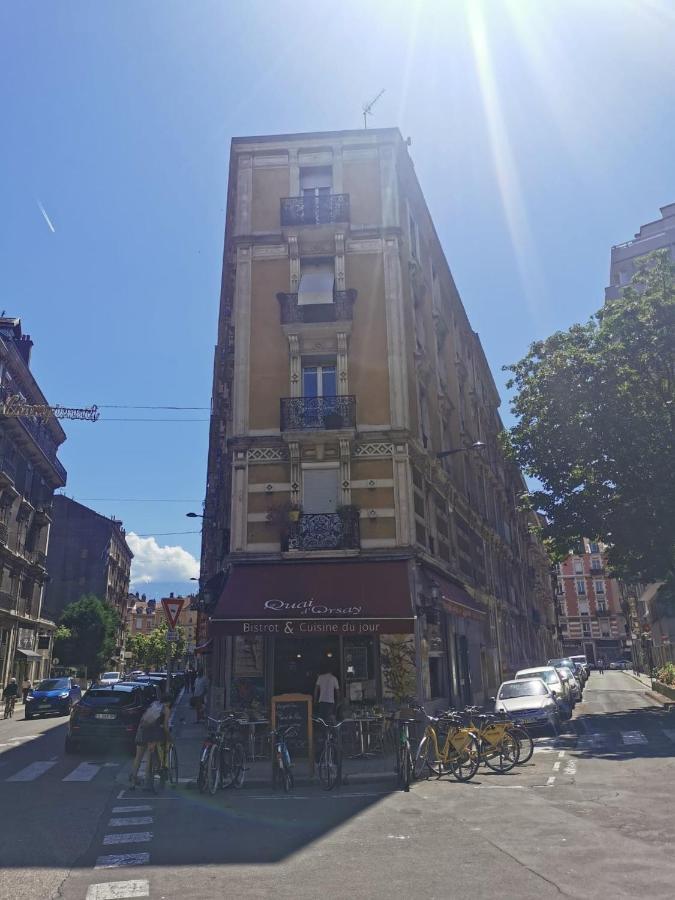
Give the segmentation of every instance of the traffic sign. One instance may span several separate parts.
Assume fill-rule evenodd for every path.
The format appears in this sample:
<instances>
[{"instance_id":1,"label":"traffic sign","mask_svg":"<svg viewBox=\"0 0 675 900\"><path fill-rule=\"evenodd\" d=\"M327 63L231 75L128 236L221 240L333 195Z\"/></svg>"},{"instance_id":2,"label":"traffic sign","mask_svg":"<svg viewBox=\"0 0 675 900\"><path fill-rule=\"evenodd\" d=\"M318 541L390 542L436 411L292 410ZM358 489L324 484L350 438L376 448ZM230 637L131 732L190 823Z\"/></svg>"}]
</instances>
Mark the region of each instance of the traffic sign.
<instances>
[{"instance_id":1,"label":"traffic sign","mask_svg":"<svg viewBox=\"0 0 675 900\"><path fill-rule=\"evenodd\" d=\"M162 598L162 603L169 625L172 629L176 627L180 613L185 602L185 598L180 597L176 598L170 597L172 598Z\"/></svg>"}]
</instances>

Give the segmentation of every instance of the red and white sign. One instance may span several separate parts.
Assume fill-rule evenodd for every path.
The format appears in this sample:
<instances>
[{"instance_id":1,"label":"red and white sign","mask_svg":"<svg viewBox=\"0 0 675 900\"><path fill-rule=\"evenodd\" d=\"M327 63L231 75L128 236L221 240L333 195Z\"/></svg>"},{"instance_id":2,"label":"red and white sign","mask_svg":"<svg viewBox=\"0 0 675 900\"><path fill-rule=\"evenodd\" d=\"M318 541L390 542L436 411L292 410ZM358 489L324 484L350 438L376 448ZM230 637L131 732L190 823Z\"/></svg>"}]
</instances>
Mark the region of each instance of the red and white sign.
<instances>
[{"instance_id":1,"label":"red and white sign","mask_svg":"<svg viewBox=\"0 0 675 900\"><path fill-rule=\"evenodd\" d=\"M179 616L185 602L185 598L175 598L162 598L162 603L166 617L171 628L175 630Z\"/></svg>"}]
</instances>

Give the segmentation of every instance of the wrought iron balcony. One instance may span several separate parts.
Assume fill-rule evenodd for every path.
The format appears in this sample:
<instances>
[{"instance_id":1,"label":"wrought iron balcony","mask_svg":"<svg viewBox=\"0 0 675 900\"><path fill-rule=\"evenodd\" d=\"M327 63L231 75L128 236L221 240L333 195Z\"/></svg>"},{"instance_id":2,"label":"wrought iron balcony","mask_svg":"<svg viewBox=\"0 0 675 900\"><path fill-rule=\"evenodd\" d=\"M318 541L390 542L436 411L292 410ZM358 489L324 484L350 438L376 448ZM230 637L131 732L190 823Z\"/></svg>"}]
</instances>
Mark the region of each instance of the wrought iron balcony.
<instances>
[{"instance_id":1,"label":"wrought iron balcony","mask_svg":"<svg viewBox=\"0 0 675 900\"><path fill-rule=\"evenodd\" d=\"M314 195L284 198L281 199L281 226L313 225L350 222L349 194L327 194L325 195Z\"/></svg>"},{"instance_id":2,"label":"wrought iron balcony","mask_svg":"<svg viewBox=\"0 0 675 900\"><path fill-rule=\"evenodd\" d=\"M343 512L311 514L302 514L297 523L294 523L289 533L287 550L309 550L360 549L359 515L358 510L349 508Z\"/></svg>"},{"instance_id":3,"label":"wrought iron balcony","mask_svg":"<svg viewBox=\"0 0 675 900\"><path fill-rule=\"evenodd\" d=\"M9 532L7 524L3 522L0 522L0 544L7 546L9 537Z\"/></svg>"},{"instance_id":4,"label":"wrought iron balcony","mask_svg":"<svg viewBox=\"0 0 675 900\"><path fill-rule=\"evenodd\" d=\"M8 611L13 610L16 606L16 601L14 597L8 592L0 589L0 608Z\"/></svg>"},{"instance_id":5,"label":"wrought iron balcony","mask_svg":"<svg viewBox=\"0 0 675 900\"><path fill-rule=\"evenodd\" d=\"M353 317L353 308L357 295L357 290L349 290L345 291L335 291L333 303L299 305L297 293L278 293L277 298L280 305L281 323L285 324L330 322L339 321L351 321Z\"/></svg>"},{"instance_id":6,"label":"wrought iron balcony","mask_svg":"<svg viewBox=\"0 0 675 900\"><path fill-rule=\"evenodd\" d=\"M65 484L67 475L66 471L64 467L57 457L58 446L56 442L53 438L47 426L36 418L29 416L15 416L14 418L21 424L26 431ZM3 388L0 392L0 400L4 401L8 392Z\"/></svg>"},{"instance_id":7,"label":"wrought iron balcony","mask_svg":"<svg viewBox=\"0 0 675 900\"><path fill-rule=\"evenodd\" d=\"M281 431L328 430L354 428L356 424L356 398L352 395L288 398L282 398L280 402L281 408Z\"/></svg>"},{"instance_id":8,"label":"wrought iron balcony","mask_svg":"<svg viewBox=\"0 0 675 900\"><path fill-rule=\"evenodd\" d=\"M0 456L0 482L5 483L14 482L16 477L16 462L6 455L4 456Z\"/></svg>"}]
</instances>

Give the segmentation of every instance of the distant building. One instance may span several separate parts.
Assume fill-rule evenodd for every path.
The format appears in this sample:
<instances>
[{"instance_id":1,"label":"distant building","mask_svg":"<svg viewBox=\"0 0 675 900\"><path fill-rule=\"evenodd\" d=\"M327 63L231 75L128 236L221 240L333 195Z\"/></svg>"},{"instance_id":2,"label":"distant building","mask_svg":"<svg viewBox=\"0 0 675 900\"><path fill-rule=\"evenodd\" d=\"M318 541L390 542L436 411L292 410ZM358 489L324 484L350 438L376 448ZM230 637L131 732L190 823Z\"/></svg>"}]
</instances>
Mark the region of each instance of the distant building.
<instances>
[{"instance_id":1,"label":"distant building","mask_svg":"<svg viewBox=\"0 0 675 900\"><path fill-rule=\"evenodd\" d=\"M54 499L52 532L47 559L50 578L45 597L45 610L57 622L65 607L85 595L93 594L104 600L117 610L121 620L120 637L117 653L123 653L123 639L130 580L130 567L133 554L126 541L125 531L120 520L104 516L94 510L63 495L57 495Z\"/></svg>"},{"instance_id":2,"label":"distant building","mask_svg":"<svg viewBox=\"0 0 675 900\"><path fill-rule=\"evenodd\" d=\"M0 471L0 682L4 685L12 675L21 680L28 675L34 682L48 673L54 627L43 608L43 593L47 575L46 557L51 523L53 492L66 484L66 471L57 457L57 450L67 437L57 420L51 416L45 420L33 415L4 415L7 402L16 398L28 404L42 406L47 402L30 369L32 341L22 330L20 319L2 316L0 320Z\"/></svg>"},{"instance_id":3,"label":"distant building","mask_svg":"<svg viewBox=\"0 0 675 900\"><path fill-rule=\"evenodd\" d=\"M661 218L642 226L633 239L611 247L610 284L605 291L605 299L610 300L618 298L623 288L630 283L633 275L640 263L642 257L657 250L668 249L675 261L675 202L661 208Z\"/></svg>"},{"instance_id":4,"label":"distant building","mask_svg":"<svg viewBox=\"0 0 675 900\"><path fill-rule=\"evenodd\" d=\"M131 636L139 634L147 635L153 631L155 627L167 621L161 603L153 599L146 599L146 595L130 595L130 603L127 621L127 635ZM186 644L186 654L194 653L197 637L197 627L198 611L192 607L193 597L185 597L183 606L178 619L178 627L183 628ZM169 598L174 598L172 593Z\"/></svg>"},{"instance_id":5,"label":"distant building","mask_svg":"<svg viewBox=\"0 0 675 900\"><path fill-rule=\"evenodd\" d=\"M557 566L557 598L563 650L566 654L585 653L590 662L602 657L606 662L624 657L624 652L629 646L630 637L622 604L619 582L608 575L602 544L585 540L566 560Z\"/></svg>"}]
</instances>

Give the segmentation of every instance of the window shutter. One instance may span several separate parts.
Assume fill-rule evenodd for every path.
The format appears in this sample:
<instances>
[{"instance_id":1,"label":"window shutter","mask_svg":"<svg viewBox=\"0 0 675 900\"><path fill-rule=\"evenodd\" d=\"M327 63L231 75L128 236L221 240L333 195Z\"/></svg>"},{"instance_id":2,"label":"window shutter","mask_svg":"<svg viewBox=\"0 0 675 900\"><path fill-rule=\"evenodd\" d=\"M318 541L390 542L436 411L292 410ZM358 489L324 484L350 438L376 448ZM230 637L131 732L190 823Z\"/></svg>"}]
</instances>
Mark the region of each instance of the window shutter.
<instances>
[{"instance_id":1,"label":"window shutter","mask_svg":"<svg viewBox=\"0 0 675 900\"><path fill-rule=\"evenodd\" d=\"M308 514L319 513L335 513L338 503L339 481L339 469L336 467L328 469L303 469L303 512Z\"/></svg>"}]
</instances>

